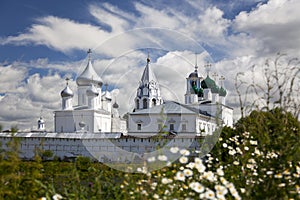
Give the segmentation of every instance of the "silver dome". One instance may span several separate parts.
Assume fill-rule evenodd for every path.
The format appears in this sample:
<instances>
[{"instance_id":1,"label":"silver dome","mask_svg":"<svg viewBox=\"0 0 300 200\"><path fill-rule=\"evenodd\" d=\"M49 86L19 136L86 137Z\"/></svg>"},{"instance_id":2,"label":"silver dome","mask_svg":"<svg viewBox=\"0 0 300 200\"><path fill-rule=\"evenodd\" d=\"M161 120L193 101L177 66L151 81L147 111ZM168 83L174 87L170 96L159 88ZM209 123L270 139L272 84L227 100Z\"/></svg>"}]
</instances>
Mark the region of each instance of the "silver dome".
<instances>
[{"instance_id":1,"label":"silver dome","mask_svg":"<svg viewBox=\"0 0 300 200\"><path fill-rule=\"evenodd\" d=\"M85 69L81 74L76 80L77 85L80 86L88 86L93 83L94 84L99 84L97 85L102 86L103 81L102 80L99 76L94 69L90 60L89 61Z\"/></svg>"},{"instance_id":2,"label":"silver dome","mask_svg":"<svg viewBox=\"0 0 300 200\"><path fill-rule=\"evenodd\" d=\"M61 97L73 97L74 95L73 91L70 89L68 85L64 88L65 89L61 91Z\"/></svg>"},{"instance_id":3,"label":"silver dome","mask_svg":"<svg viewBox=\"0 0 300 200\"><path fill-rule=\"evenodd\" d=\"M93 84L92 84L86 92L87 95L90 96L98 96L99 94L99 93Z\"/></svg>"}]
</instances>

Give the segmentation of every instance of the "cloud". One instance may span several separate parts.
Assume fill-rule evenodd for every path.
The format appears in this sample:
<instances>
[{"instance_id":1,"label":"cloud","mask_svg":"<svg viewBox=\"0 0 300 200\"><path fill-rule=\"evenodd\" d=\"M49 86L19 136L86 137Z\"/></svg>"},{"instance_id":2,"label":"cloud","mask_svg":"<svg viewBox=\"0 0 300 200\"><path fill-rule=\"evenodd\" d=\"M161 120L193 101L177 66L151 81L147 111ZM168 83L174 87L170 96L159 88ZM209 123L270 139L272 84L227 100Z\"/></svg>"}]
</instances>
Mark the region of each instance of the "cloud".
<instances>
[{"instance_id":1,"label":"cloud","mask_svg":"<svg viewBox=\"0 0 300 200\"><path fill-rule=\"evenodd\" d=\"M262 43L259 50L255 53L273 54L282 51L289 51L296 52L299 56L300 32L300 14L298 10L300 2L296 0L271 0L264 4L260 4L253 10L248 12L244 11L239 13L235 18L233 27L235 28L235 31L240 32L246 33L252 38Z\"/></svg>"}]
</instances>

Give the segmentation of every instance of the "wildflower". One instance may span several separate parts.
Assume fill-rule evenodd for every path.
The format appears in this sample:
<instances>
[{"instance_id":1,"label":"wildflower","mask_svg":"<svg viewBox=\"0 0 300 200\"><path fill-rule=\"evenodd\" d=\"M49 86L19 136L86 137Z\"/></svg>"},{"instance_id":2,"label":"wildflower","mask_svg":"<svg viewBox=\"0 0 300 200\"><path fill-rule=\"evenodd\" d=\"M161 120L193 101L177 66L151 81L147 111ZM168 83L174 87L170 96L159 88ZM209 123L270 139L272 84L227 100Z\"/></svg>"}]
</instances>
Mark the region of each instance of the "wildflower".
<instances>
[{"instance_id":1,"label":"wildflower","mask_svg":"<svg viewBox=\"0 0 300 200\"><path fill-rule=\"evenodd\" d=\"M154 162L156 160L154 156L150 157L146 160L149 162Z\"/></svg>"},{"instance_id":2,"label":"wildflower","mask_svg":"<svg viewBox=\"0 0 300 200\"><path fill-rule=\"evenodd\" d=\"M184 169L183 172L186 177L192 176L193 175L193 171L189 169Z\"/></svg>"},{"instance_id":3,"label":"wildflower","mask_svg":"<svg viewBox=\"0 0 300 200\"><path fill-rule=\"evenodd\" d=\"M187 164L186 167L192 169L195 167L195 163L191 162Z\"/></svg>"},{"instance_id":4,"label":"wildflower","mask_svg":"<svg viewBox=\"0 0 300 200\"><path fill-rule=\"evenodd\" d=\"M233 164L235 165L239 165L239 162L238 161L234 161Z\"/></svg>"},{"instance_id":5,"label":"wildflower","mask_svg":"<svg viewBox=\"0 0 300 200\"><path fill-rule=\"evenodd\" d=\"M245 188L241 188L240 187L241 193L245 193L246 192Z\"/></svg>"},{"instance_id":6,"label":"wildflower","mask_svg":"<svg viewBox=\"0 0 300 200\"><path fill-rule=\"evenodd\" d=\"M198 182L194 182L190 183L189 187L193 190L198 193L202 193L204 190L205 189L203 185Z\"/></svg>"},{"instance_id":7,"label":"wildflower","mask_svg":"<svg viewBox=\"0 0 300 200\"><path fill-rule=\"evenodd\" d=\"M257 145L257 141L254 140L250 140L250 144L253 145Z\"/></svg>"},{"instance_id":8,"label":"wildflower","mask_svg":"<svg viewBox=\"0 0 300 200\"><path fill-rule=\"evenodd\" d=\"M219 167L216 171L219 176L224 176L224 171L220 168Z\"/></svg>"},{"instance_id":9,"label":"wildflower","mask_svg":"<svg viewBox=\"0 0 300 200\"><path fill-rule=\"evenodd\" d=\"M163 161L167 161L167 156L163 155L159 155L158 158L158 160Z\"/></svg>"},{"instance_id":10,"label":"wildflower","mask_svg":"<svg viewBox=\"0 0 300 200\"><path fill-rule=\"evenodd\" d=\"M185 176L183 172L179 171L176 173L176 175L175 179L181 181L185 181Z\"/></svg>"},{"instance_id":11,"label":"wildflower","mask_svg":"<svg viewBox=\"0 0 300 200\"><path fill-rule=\"evenodd\" d=\"M154 199L159 199L159 195L155 194L153 196Z\"/></svg>"},{"instance_id":12,"label":"wildflower","mask_svg":"<svg viewBox=\"0 0 300 200\"><path fill-rule=\"evenodd\" d=\"M226 148L228 147L227 143L223 143L222 145L225 149Z\"/></svg>"},{"instance_id":13,"label":"wildflower","mask_svg":"<svg viewBox=\"0 0 300 200\"><path fill-rule=\"evenodd\" d=\"M246 146L245 145L244 150L248 151L249 149L250 148Z\"/></svg>"},{"instance_id":14,"label":"wildflower","mask_svg":"<svg viewBox=\"0 0 300 200\"><path fill-rule=\"evenodd\" d=\"M208 189L207 190L205 193L205 198L208 199L215 199L215 194L212 190Z\"/></svg>"},{"instance_id":15,"label":"wildflower","mask_svg":"<svg viewBox=\"0 0 300 200\"><path fill-rule=\"evenodd\" d=\"M273 171L267 171L266 174L268 175L272 175L273 173Z\"/></svg>"},{"instance_id":16,"label":"wildflower","mask_svg":"<svg viewBox=\"0 0 300 200\"><path fill-rule=\"evenodd\" d=\"M206 172L205 171L203 177L211 182L213 182L215 178L214 173L210 171Z\"/></svg>"},{"instance_id":17,"label":"wildflower","mask_svg":"<svg viewBox=\"0 0 300 200\"><path fill-rule=\"evenodd\" d=\"M60 200L64 198L59 194L56 194L52 196L52 199L55 200Z\"/></svg>"},{"instance_id":18,"label":"wildflower","mask_svg":"<svg viewBox=\"0 0 300 200\"><path fill-rule=\"evenodd\" d=\"M285 183L280 183L279 185L278 183L278 187L285 187Z\"/></svg>"},{"instance_id":19,"label":"wildflower","mask_svg":"<svg viewBox=\"0 0 300 200\"><path fill-rule=\"evenodd\" d=\"M229 155L235 155L236 153L236 151L234 150L230 150L229 153Z\"/></svg>"},{"instance_id":20,"label":"wildflower","mask_svg":"<svg viewBox=\"0 0 300 200\"><path fill-rule=\"evenodd\" d=\"M172 179L164 178L162 178L161 182L164 184L168 184L172 182Z\"/></svg>"},{"instance_id":21,"label":"wildflower","mask_svg":"<svg viewBox=\"0 0 300 200\"><path fill-rule=\"evenodd\" d=\"M188 162L188 158L184 156L183 156L179 158L180 163L184 164Z\"/></svg>"},{"instance_id":22,"label":"wildflower","mask_svg":"<svg viewBox=\"0 0 300 200\"><path fill-rule=\"evenodd\" d=\"M190 154L190 152L186 149L182 149L181 151L180 149L180 154L181 154L185 156L189 156Z\"/></svg>"},{"instance_id":23,"label":"wildflower","mask_svg":"<svg viewBox=\"0 0 300 200\"><path fill-rule=\"evenodd\" d=\"M279 174L275 174L274 177L277 178L282 178L283 177L281 173L277 173Z\"/></svg>"},{"instance_id":24,"label":"wildflower","mask_svg":"<svg viewBox=\"0 0 300 200\"><path fill-rule=\"evenodd\" d=\"M195 164L195 168L199 171L197 172L203 173L206 169L206 168L202 163L202 162L198 164Z\"/></svg>"},{"instance_id":25,"label":"wildflower","mask_svg":"<svg viewBox=\"0 0 300 200\"><path fill-rule=\"evenodd\" d=\"M170 152L176 154L179 150L179 148L177 147L171 147L170 150Z\"/></svg>"},{"instance_id":26,"label":"wildflower","mask_svg":"<svg viewBox=\"0 0 300 200\"><path fill-rule=\"evenodd\" d=\"M219 194L221 196L222 196L226 195L228 191L227 188L221 185L215 185L215 189L218 195Z\"/></svg>"},{"instance_id":27,"label":"wildflower","mask_svg":"<svg viewBox=\"0 0 300 200\"><path fill-rule=\"evenodd\" d=\"M47 198L46 197L43 197L39 198L39 200L47 200Z\"/></svg>"}]
</instances>

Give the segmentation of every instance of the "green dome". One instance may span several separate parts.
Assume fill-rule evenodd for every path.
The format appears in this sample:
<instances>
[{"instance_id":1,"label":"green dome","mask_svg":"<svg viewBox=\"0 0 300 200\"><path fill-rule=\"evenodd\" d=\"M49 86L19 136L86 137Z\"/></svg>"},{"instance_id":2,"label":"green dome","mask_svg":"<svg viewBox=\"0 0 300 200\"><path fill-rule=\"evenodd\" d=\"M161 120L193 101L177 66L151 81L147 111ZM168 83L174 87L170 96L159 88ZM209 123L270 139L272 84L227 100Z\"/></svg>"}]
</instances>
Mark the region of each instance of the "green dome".
<instances>
[{"instance_id":1,"label":"green dome","mask_svg":"<svg viewBox=\"0 0 300 200\"><path fill-rule=\"evenodd\" d=\"M219 88L215 82L216 81L212 80L208 75L201 83L201 87L204 89L208 89L207 88L211 89L211 92L214 93L219 93Z\"/></svg>"},{"instance_id":2,"label":"green dome","mask_svg":"<svg viewBox=\"0 0 300 200\"><path fill-rule=\"evenodd\" d=\"M224 98L227 94L227 92L222 86L219 91L219 96L223 96Z\"/></svg>"}]
</instances>

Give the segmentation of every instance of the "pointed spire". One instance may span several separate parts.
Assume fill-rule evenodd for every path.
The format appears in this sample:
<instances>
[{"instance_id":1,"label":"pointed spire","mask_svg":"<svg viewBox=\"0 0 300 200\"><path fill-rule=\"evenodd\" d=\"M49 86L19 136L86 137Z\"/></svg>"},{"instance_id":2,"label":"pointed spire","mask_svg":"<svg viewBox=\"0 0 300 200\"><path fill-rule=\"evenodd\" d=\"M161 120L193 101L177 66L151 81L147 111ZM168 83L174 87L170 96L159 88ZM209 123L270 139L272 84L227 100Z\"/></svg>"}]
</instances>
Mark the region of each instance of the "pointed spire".
<instances>
[{"instance_id":1,"label":"pointed spire","mask_svg":"<svg viewBox=\"0 0 300 200\"><path fill-rule=\"evenodd\" d=\"M68 83L70 79L67 77L66 77L65 81L66 79L66 84L68 87Z\"/></svg>"},{"instance_id":2,"label":"pointed spire","mask_svg":"<svg viewBox=\"0 0 300 200\"><path fill-rule=\"evenodd\" d=\"M195 71L196 73L198 69L197 60L197 54L195 52Z\"/></svg>"},{"instance_id":3,"label":"pointed spire","mask_svg":"<svg viewBox=\"0 0 300 200\"><path fill-rule=\"evenodd\" d=\"M141 80L141 84L143 85L149 83L151 82L149 81L153 81L158 82L154 73L151 68L149 62L150 64L150 59L149 54L148 52L147 64L144 70Z\"/></svg>"},{"instance_id":4,"label":"pointed spire","mask_svg":"<svg viewBox=\"0 0 300 200\"><path fill-rule=\"evenodd\" d=\"M88 49L87 53L88 55L88 61L91 61L91 53L92 53L91 49Z\"/></svg>"}]
</instances>

